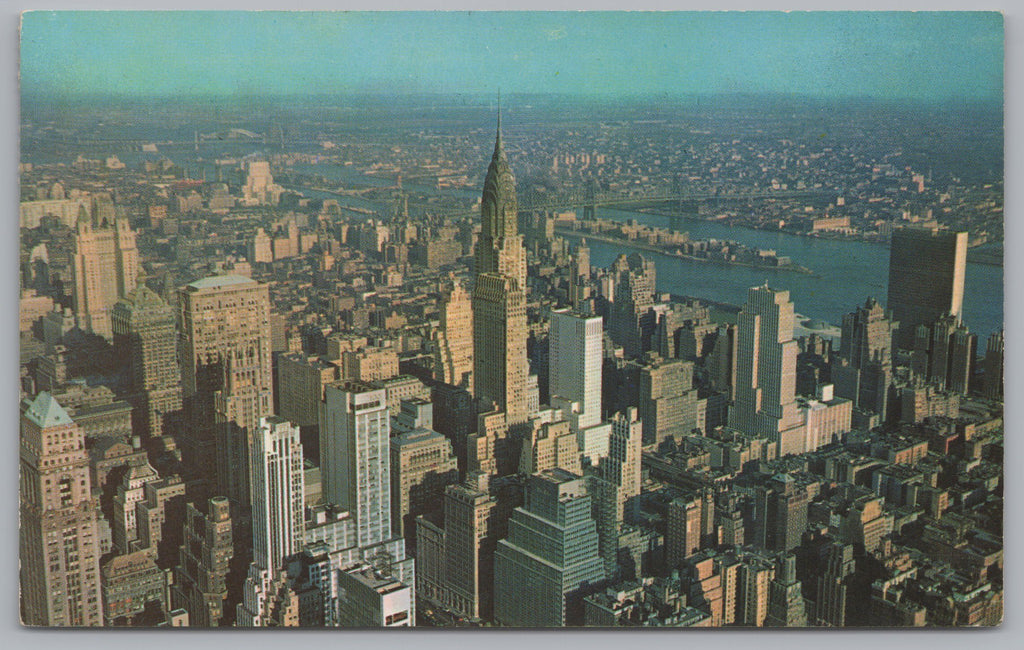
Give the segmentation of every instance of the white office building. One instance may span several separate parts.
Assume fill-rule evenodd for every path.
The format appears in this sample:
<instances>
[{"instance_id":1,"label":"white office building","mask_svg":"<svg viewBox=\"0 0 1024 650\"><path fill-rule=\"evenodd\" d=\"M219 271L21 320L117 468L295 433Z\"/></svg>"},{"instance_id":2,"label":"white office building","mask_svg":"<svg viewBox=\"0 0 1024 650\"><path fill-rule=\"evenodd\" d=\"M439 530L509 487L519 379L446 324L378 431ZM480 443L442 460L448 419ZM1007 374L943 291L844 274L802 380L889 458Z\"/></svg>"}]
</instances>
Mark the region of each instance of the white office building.
<instances>
[{"instance_id":1,"label":"white office building","mask_svg":"<svg viewBox=\"0 0 1024 650\"><path fill-rule=\"evenodd\" d=\"M602 354L603 322L601 316L582 316L565 309L552 311L550 322L550 340L549 383L552 406L563 410L576 431L589 428L601 422ZM575 418L569 415L575 411ZM572 403L579 405L573 409Z\"/></svg>"}]
</instances>

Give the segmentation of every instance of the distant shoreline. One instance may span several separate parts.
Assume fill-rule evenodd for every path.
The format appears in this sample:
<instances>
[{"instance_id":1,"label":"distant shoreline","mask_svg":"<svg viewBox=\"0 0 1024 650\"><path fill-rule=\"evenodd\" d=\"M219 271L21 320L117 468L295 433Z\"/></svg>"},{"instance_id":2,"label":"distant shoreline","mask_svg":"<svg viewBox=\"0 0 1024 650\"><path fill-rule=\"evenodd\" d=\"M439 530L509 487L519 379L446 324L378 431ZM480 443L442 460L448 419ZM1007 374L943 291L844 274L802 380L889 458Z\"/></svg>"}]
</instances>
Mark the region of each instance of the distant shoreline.
<instances>
[{"instance_id":1,"label":"distant shoreline","mask_svg":"<svg viewBox=\"0 0 1024 650\"><path fill-rule=\"evenodd\" d=\"M668 217L675 216L714 223L716 222L734 228L741 228L761 232L774 232L808 238L835 241L852 241L879 245L889 248L891 242L887 239L881 239L847 235L825 236L818 235L807 232L763 228L759 228L749 225L721 221L705 218L693 213L682 213L656 208L641 208L634 211L649 214ZM1002 250L998 253L981 250L977 247L967 249L967 262L991 266L1000 267L1004 266Z\"/></svg>"},{"instance_id":2,"label":"distant shoreline","mask_svg":"<svg viewBox=\"0 0 1024 650\"><path fill-rule=\"evenodd\" d=\"M560 235L591 239L608 243L626 246L679 259L690 260L702 263L726 265L731 266L740 266L757 269L773 270L810 275L815 275L812 270L797 264L778 266L762 265L736 261L711 259L703 258L665 249L652 245L621 238L570 229L555 227L554 232Z\"/></svg>"}]
</instances>

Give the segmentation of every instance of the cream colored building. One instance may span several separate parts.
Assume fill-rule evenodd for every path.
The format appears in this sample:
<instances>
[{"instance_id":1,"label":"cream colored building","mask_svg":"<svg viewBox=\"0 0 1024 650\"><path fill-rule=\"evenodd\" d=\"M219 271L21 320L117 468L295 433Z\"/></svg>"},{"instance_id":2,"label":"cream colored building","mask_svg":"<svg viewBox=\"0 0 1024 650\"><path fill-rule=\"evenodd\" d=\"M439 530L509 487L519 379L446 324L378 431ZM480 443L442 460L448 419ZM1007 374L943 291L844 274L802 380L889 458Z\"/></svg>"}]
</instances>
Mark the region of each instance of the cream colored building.
<instances>
[{"instance_id":1,"label":"cream colored building","mask_svg":"<svg viewBox=\"0 0 1024 650\"><path fill-rule=\"evenodd\" d=\"M269 287L244 276L211 276L194 282L179 291L181 350L183 396L192 418L192 426L184 450L202 476L216 479L223 494L243 504L249 503L249 439L259 430L260 418L273 414L273 387L271 355L270 308Z\"/></svg>"},{"instance_id":2,"label":"cream colored building","mask_svg":"<svg viewBox=\"0 0 1024 650\"><path fill-rule=\"evenodd\" d=\"M110 340L112 336L110 310L118 299L126 296L135 289L139 267L135 234L124 219L107 220L82 216L78 222L74 240L72 267L74 308L78 326L83 330L92 332Z\"/></svg>"},{"instance_id":3,"label":"cream colored building","mask_svg":"<svg viewBox=\"0 0 1024 650\"><path fill-rule=\"evenodd\" d=\"M448 384L465 386L472 394L473 390L474 344L473 337L473 313L471 297L456 280L451 289L445 293L441 303L440 316L440 327L436 330L435 353L435 377Z\"/></svg>"},{"instance_id":4,"label":"cream colored building","mask_svg":"<svg viewBox=\"0 0 1024 650\"><path fill-rule=\"evenodd\" d=\"M499 118L495 147L485 179L481 204L482 228L476 247L476 283L473 296L474 368L473 377L475 396L484 411L492 406L506 414L506 423L513 427L525 424L529 416L527 388L528 363L527 358L526 271L525 250L517 228L517 202L514 178L503 148Z\"/></svg>"}]
</instances>

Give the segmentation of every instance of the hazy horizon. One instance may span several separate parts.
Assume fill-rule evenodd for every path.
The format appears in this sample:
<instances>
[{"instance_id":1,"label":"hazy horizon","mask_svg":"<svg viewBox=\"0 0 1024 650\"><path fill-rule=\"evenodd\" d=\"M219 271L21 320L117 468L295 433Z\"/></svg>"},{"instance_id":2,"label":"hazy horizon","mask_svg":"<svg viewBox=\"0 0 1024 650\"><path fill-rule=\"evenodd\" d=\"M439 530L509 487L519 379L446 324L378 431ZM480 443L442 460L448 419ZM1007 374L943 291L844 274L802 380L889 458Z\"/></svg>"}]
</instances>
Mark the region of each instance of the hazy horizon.
<instances>
[{"instance_id":1,"label":"hazy horizon","mask_svg":"<svg viewBox=\"0 0 1024 650\"><path fill-rule=\"evenodd\" d=\"M998 12L162 12L116 12L61 11L24 13L21 48L21 84L23 95L55 94L71 97L101 93L124 97L167 96L212 97L370 95L444 95L517 96L545 94L599 98L662 96L777 95L836 100L1002 102L1003 83L1003 18Z\"/></svg>"}]
</instances>

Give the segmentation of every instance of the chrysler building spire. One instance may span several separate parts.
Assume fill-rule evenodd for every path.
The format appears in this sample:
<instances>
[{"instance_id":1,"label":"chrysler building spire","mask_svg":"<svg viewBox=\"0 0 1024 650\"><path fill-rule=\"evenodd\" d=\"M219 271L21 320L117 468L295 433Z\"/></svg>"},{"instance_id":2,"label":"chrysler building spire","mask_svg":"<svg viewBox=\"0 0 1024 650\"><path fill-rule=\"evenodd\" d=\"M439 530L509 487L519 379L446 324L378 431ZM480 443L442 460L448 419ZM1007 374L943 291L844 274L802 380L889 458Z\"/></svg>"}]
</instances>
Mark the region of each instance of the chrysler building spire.
<instances>
[{"instance_id":1,"label":"chrysler building spire","mask_svg":"<svg viewBox=\"0 0 1024 650\"><path fill-rule=\"evenodd\" d=\"M482 229L477 246L477 274L489 272L507 274L517 281L521 287L525 287L525 252L521 250L517 225L518 207L514 175L505 154L502 135L500 109L499 110L494 150L485 178L481 202Z\"/></svg>"}]
</instances>

